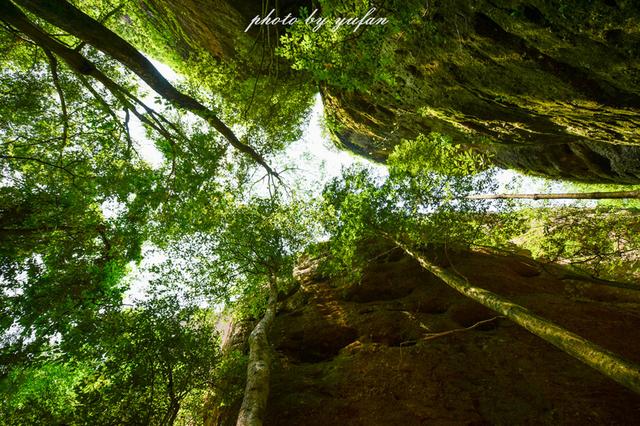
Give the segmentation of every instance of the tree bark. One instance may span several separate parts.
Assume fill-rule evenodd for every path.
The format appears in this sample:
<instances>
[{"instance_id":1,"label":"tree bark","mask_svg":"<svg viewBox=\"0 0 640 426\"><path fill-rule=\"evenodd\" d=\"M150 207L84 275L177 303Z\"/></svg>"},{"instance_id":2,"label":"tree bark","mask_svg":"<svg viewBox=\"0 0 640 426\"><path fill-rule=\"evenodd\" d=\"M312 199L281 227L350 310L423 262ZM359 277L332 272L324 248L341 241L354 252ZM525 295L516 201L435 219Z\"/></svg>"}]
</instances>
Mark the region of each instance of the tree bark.
<instances>
[{"instance_id":1,"label":"tree bark","mask_svg":"<svg viewBox=\"0 0 640 426\"><path fill-rule=\"evenodd\" d=\"M269 391L270 370L272 354L268 338L268 334L274 319L276 311L277 291L275 280L271 278L270 285L270 293L265 314L252 331L249 337L249 346L250 350L245 391L236 426L262 426L264 418Z\"/></svg>"},{"instance_id":2,"label":"tree bark","mask_svg":"<svg viewBox=\"0 0 640 426\"><path fill-rule=\"evenodd\" d=\"M630 199L640 199L640 191L613 191L611 192L596 192L574 193L542 194L488 194L472 195L465 197L468 199L472 199L476 200L481 199L531 199L535 200L542 199Z\"/></svg>"},{"instance_id":3,"label":"tree bark","mask_svg":"<svg viewBox=\"0 0 640 426\"><path fill-rule=\"evenodd\" d=\"M487 290L472 285L458 275L452 273L432 263L424 257L398 241L393 241L408 254L419 262L421 266L438 277L451 287L464 295L497 312L565 352L640 395L640 366L625 360L613 353L541 317L524 307L514 303L504 297Z\"/></svg>"},{"instance_id":4,"label":"tree bark","mask_svg":"<svg viewBox=\"0 0 640 426\"><path fill-rule=\"evenodd\" d=\"M217 117L215 113L194 98L179 91L167 80L162 75L144 55L128 42L106 27L65 0L15 0L15 2L43 19L99 49L119 62L137 75L155 91L161 96L177 107L191 112L201 117L220 133L235 148L246 155L266 169L272 175L278 176L260 154L248 145L240 141L229 127ZM0 0L1 9L11 5L10 0Z\"/></svg>"}]
</instances>

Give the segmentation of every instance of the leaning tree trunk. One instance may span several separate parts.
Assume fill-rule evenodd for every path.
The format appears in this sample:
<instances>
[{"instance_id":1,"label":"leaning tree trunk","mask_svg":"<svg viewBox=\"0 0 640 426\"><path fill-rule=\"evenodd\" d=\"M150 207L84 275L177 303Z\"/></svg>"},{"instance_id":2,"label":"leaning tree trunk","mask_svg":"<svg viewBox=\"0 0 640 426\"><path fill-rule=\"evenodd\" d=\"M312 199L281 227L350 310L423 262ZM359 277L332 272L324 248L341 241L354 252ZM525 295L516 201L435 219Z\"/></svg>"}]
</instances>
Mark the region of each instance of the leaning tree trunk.
<instances>
[{"instance_id":1,"label":"leaning tree trunk","mask_svg":"<svg viewBox=\"0 0 640 426\"><path fill-rule=\"evenodd\" d=\"M148 59L131 44L109 29L65 0L15 0L13 1L43 19L85 42L104 52L136 74L157 93L175 106L193 113L201 117L220 133L235 148L259 164L272 175L277 175L261 155L250 146L238 139L233 131L210 109L194 98L180 91L167 80L162 75ZM16 13L15 8L9 0L0 0L0 10L5 14Z\"/></svg>"},{"instance_id":2,"label":"leaning tree trunk","mask_svg":"<svg viewBox=\"0 0 640 426\"><path fill-rule=\"evenodd\" d=\"M640 191L614 191L610 192L596 192L574 193L541 194L488 194L472 195L465 197L468 199L472 199L476 200L481 199L531 199L535 200L542 199L640 199Z\"/></svg>"},{"instance_id":3,"label":"leaning tree trunk","mask_svg":"<svg viewBox=\"0 0 640 426\"><path fill-rule=\"evenodd\" d=\"M441 279L448 285L464 295L501 314L541 338L635 392L640 394L640 366L625 360L613 353L541 317L524 307L516 304L504 297L487 290L471 285L458 275L452 273L432 263L423 256L413 251L403 244L394 240L404 251L419 262L421 266Z\"/></svg>"},{"instance_id":4,"label":"leaning tree trunk","mask_svg":"<svg viewBox=\"0 0 640 426\"><path fill-rule=\"evenodd\" d=\"M249 337L249 361L247 369L247 377L244 395L236 426L262 426L269 392L269 385L271 358L271 349L267 335L275 318L277 297L277 288L273 278L270 283L270 293L265 314L252 331Z\"/></svg>"}]
</instances>

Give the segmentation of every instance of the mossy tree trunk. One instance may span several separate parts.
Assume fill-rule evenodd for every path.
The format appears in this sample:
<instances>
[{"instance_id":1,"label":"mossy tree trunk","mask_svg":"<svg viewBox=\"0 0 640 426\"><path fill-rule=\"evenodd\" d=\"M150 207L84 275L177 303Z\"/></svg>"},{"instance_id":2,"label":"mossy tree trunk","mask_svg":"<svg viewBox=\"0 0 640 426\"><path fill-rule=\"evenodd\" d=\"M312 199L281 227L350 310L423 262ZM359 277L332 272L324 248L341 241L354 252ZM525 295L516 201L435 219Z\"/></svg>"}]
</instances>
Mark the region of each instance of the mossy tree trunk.
<instances>
[{"instance_id":1,"label":"mossy tree trunk","mask_svg":"<svg viewBox=\"0 0 640 426\"><path fill-rule=\"evenodd\" d=\"M595 192L573 193L567 193L545 194L540 193L530 194L488 194L472 195L465 197L468 199L472 199L476 200L481 199L531 199L535 200L542 199L640 199L640 191L612 191L610 192Z\"/></svg>"},{"instance_id":2,"label":"mossy tree trunk","mask_svg":"<svg viewBox=\"0 0 640 426\"><path fill-rule=\"evenodd\" d=\"M574 357L635 392L640 394L640 366L625 360L613 353L541 317L524 307L514 303L504 297L487 290L471 285L462 277L432 263L425 257L400 242L395 241L404 251L419 262L421 266L438 277L455 290L485 306L503 315L512 321L520 325L532 333L557 347L566 353Z\"/></svg>"},{"instance_id":3,"label":"mossy tree trunk","mask_svg":"<svg viewBox=\"0 0 640 426\"><path fill-rule=\"evenodd\" d=\"M275 278L271 278L270 283L270 292L265 314L252 331L249 337L249 360L247 370L247 377L244 396L236 425L241 426L262 426L268 400L271 359L272 352L268 339L268 333L271 327L276 313L277 291Z\"/></svg>"}]
</instances>

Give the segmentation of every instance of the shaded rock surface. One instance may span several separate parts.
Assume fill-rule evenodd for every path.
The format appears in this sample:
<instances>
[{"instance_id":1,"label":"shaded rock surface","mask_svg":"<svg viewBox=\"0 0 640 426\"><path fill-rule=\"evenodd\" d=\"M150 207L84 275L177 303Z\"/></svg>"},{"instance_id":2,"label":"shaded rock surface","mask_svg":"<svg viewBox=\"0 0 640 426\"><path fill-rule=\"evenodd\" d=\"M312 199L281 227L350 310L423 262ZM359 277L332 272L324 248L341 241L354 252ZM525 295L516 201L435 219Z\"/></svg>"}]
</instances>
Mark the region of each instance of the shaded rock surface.
<instances>
[{"instance_id":1,"label":"shaded rock surface","mask_svg":"<svg viewBox=\"0 0 640 426\"><path fill-rule=\"evenodd\" d=\"M188 59L193 52L190 46L200 48L219 59L227 59L235 56L239 51L253 44L255 39L261 37L260 27L254 27L245 34L245 29L255 16L266 16L271 9L276 9L276 16L281 16L290 13L296 14L299 8L310 3L305 0L281 0L271 5L249 0L230 1L226 0L183 0L179 1L155 0L136 0L150 21L169 30L172 34L172 41L181 52L184 58ZM272 27L266 26L267 31L274 31L274 38L276 34ZM256 47L262 48L262 43Z\"/></svg>"},{"instance_id":2,"label":"shaded rock surface","mask_svg":"<svg viewBox=\"0 0 640 426\"><path fill-rule=\"evenodd\" d=\"M382 162L401 139L435 131L453 136L455 141L492 153L497 165L548 177L600 182L640 183L640 66L640 34L637 29L640 23L640 7L638 2L618 0L561 2L521 0L471 2L450 0L429 3L419 24L386 43L393 56L393 74L397 81L395 86L379 84L368 93L340 91L330 87L322 90L327 110L340 125L334 132L338 145ZM480 137L488 138L491 142L477 142Z\"/></svg>"},{"instance_id":3,"label":"shaded rock surface","mask_svg":"<svg viewBox=\"0 0 640 426\"><path fill-rule=\"evenodd\" d=\"M326 111L336 125L332 131L339 147L382 162L400 141L435 131L452 136L456 143L491 153L496 165L542 176L594 182L640 183L640 3L634 0L582 0L557 2L544 0L473 1L451 0L432 2L409 0L404 7L415 12L416 19L398 34L380 42L380 49L386 53L395 84L376 83L367 92L345 91L332 87L321 88ZM188 60L195 49L201 49L220 60L239 59L237 73L253 74L263 71L250 64L266 52L271 56L280 30L275 26L243 32L253 17L276 7L278 17L290 12L297 16L300 7L313 8L308 0L279 1L271 5L258 2L217 0L138 0L146 9L150 20L169 29L176 49ZM293 72L284 63L280 72L282 85L291 79Z\"/></svg>"},{"instance_id":4,"label":"shaded rock surface","mask_svg":"<svg viewBox=\"0 0 640 426\"><path fill-rule=\"evenodd\" d=\"M505 319L497 318L473 329L429 338L435 333L458 330L495 317L494 313L457 293L398 251L393 251L369 264L360 283L347 285L336 279L325 279L310 266L297 275L301 285L295 302L277 316L271 337L276 353L266 425L330 425L513 424L630 424L640 419L640 397ZM640 363L640 291L567 278L560 267L542 266L524 257L477 253L450 253L448 263L474 283L509 297L532 310L630 360Z\"/></svg>"}]
</instances>

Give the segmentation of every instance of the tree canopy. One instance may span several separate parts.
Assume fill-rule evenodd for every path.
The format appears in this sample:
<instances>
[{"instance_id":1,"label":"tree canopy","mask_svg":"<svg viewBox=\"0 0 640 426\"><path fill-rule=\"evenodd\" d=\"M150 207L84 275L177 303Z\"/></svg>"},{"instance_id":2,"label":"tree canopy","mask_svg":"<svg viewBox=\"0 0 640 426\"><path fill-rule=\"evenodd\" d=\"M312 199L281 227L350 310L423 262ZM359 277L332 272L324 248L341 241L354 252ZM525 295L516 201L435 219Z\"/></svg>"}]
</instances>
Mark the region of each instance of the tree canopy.
<instances>
[{"instance_id":1,"label":"tree canopy","mask_svg":"<svg viewBox=\"0 0 640 426\"><path fill-rule=\"evenodd\" d=\"M279 164L276 157L302 136L315 93L332 85L348 92L400 85L389 66L395 54L375 40L404 37L404 25L414 24L418 7L392 2L379 12L387 13L397 6L402 12L390 17L390 25L353 32L349 29L313 31L301 21L285 33L258 32L255 44L238 41L239 56L218 59L201 50L186 58L179 53L169 17L161 20L162 4L118 4L109 0L74 1L0 0L0 335L0 417L5 424L200 424L212 395L239 392L224 385L229 376L248 371L239 424L261 424L267 401L272 350L268 337L281 299L297 290L293 270L302 255L323 259L324 272L356 283L371 241L380 238L408 249L439 277L437 267L423 256L431 250L469 250L480 247L529 253L541 262L570 264L577 275L632 286L639 274L638 200L541 206L494 194L504 187L481 140L471 149L454 136L431 131L400 143L388 155L385 174L359 162L308 193L298 190L296 164ZM252 324L248 353L223 351L221 331L230 318ZM320 2L326 15L366 12L371 2ZM146 54L165 60L183 75L181 80L170 81ZM590 195L605 193L637 193L638 187L593 189ZM161 158L156 165L147 160L149 150L156 150ZM556 333L559 348L567 335Z\"/></svg>"}]
</instances>

